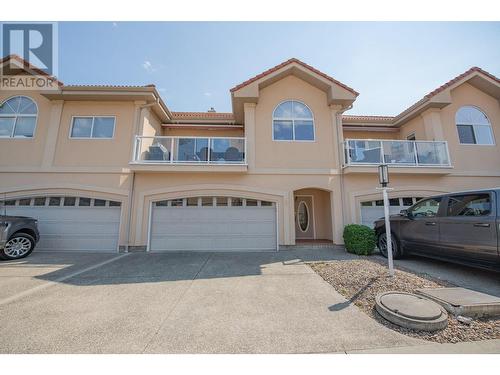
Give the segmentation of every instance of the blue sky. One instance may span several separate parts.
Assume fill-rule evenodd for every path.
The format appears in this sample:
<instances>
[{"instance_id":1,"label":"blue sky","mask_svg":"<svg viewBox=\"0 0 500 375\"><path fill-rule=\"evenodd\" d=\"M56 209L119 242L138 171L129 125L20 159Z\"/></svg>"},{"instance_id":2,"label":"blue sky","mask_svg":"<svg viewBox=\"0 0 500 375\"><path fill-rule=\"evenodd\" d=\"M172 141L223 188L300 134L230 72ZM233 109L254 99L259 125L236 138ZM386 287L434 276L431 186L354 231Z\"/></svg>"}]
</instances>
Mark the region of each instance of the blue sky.
<instances>
[{"instance_id":1,"label":"blue sky","mask_svg":"<svg viewBox=\"0 0 500 375\"><path fill-rule=\"evenodd\" d=\"M500 77L500 22L492 23L469 22L457 23L408 22L404 23L362 22L297 22L237 22L233 23L141 22L64 22L59 24L59 78L66 84L155 84L170 109L174 111L204 111L213 106L219 112L231 111L229 88L292 57L296 57L357 90L360 94L349 114L395 115L440 85L473 66L478 66Z\"/></svg>"}]
</instances>

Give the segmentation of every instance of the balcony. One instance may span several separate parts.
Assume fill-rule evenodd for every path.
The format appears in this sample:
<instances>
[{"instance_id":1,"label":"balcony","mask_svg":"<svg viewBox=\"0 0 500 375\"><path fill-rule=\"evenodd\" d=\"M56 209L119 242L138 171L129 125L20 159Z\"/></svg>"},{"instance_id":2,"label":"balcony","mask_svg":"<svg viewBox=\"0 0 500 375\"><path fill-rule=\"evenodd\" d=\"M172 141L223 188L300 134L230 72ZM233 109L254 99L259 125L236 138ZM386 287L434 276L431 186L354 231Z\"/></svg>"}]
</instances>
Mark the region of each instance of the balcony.
<instances>
[{"instance_id":1,"label":"balcony","mask_svg":"<svg viewBox=\"0 0 500 375\"><path fill-rule=\"evenodd\" d=\"M133 170L184 171L246 171L247 167L246 158L246 139L242 137L212 137L160 136L153 137L143 136L136 136L134 148L134 157L131 166Z\"/></svg>"},{"instance_id":2,"label":"balcony","mask_svg":"<svg viewBox=\"0 0 500 375\"><path fill-rule=\"evenodd\" d=\"M447 142L443 141L423 141L389 140L353 139L348 139L344 143L345 168L350 170L345 172L362 171L373 172L373 168L357 168L360 167L371 167L386 164L392 167L396 167L401 168L400 173L420 173L419 170L425 168L422 172L427 173L449 173L445 171L452 168L449 155Z\"/></svg>"}]
</instances>

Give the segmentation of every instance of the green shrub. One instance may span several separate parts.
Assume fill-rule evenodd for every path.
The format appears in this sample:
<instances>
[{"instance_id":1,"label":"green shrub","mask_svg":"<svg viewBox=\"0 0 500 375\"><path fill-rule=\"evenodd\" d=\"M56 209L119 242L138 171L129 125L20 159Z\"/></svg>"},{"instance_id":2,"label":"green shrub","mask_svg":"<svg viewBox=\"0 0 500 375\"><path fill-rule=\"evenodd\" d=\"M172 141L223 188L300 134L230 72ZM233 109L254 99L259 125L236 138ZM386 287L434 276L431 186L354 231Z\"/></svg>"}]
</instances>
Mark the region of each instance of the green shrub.
<instances>
[{"instance_id":1,"label":"green shrub","mask_svg":"<svg viewBox=\"0 0 500 375\"><path fill-rule=\"evenodd\" d=\"M375 231L371 228L367 226L363 225L353 224L345 226L343 234L344 241L346 250L351 253L354 253L358 255L371 255L375 247L376 243L376 238Z\"/></svg>"}]
</instances>

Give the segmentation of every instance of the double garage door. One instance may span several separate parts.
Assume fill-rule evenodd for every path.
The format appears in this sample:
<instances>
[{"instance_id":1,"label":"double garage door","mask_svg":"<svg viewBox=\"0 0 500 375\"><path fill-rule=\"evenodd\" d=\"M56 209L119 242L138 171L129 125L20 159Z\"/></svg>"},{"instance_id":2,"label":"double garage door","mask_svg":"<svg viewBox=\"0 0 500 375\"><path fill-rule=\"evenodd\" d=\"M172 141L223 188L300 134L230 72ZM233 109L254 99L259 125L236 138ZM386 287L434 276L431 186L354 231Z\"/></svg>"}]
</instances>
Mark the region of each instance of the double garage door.
<instances>
[{"instance_id":1,"label":"double garage door","mask_svg":"<svg viewBox=\"0 0 500 375\"><path fill-rule=\"evenodd\" d=\"M84 251L117 252L118 246L121 207L120 202L107 200L82 197L73 197L52 196L48 197L35 197L4 201L7 215L14 216L25 216L32 217L38 220L38 226L40 234L40 240L36 247L37 251Z\"/></svg>"},{"instance_id":2,"label":"double garage door","mask_svg":"<svg viewBox=\"0 0 500 375\"><path fill-rule=\"evenodd\" d=\"M151 228L149 250L154 251L260 251L277 249L276 207L274 202L240 198L236 197L191 197L187 198L159 201L153 203L151 222Z\"/></svg>"}]
</instances>

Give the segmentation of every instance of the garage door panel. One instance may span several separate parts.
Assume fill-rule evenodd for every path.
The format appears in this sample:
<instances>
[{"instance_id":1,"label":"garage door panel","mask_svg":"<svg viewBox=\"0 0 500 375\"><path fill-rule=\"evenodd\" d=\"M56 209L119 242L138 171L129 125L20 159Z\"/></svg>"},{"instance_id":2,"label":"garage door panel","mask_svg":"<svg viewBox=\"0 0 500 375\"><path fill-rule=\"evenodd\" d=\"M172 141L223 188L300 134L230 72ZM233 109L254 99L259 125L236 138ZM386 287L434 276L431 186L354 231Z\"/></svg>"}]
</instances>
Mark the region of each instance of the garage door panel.
<instances>
[{"instance_id":1,"label":"garage door panel","mask_svg":"<svg viewBox=\"0 0 500 375\"><path fill-rule=\"evenodd\" d=\"M117 247L117 241L113 238L109 238L109 236L99 236L93 235L90 239L88 235L42 235L39 243L37 246L37 251L41 250L50 251L64 251L68 250L75 251L116 251Z\"/></svg>"},{"instance_id":2,"label":"garage door panel","mask_svg":"<svg viewBox=\"0 0 500 375\"><path fill-rule=\"evenodd\" d=\"M51 234L64 233L64 235L108 235L114 232L120 221L106 222L93 221L90 225L88 221L74 220L68 220L62 219L58 221L53 220L47 221L42 217L39 221L39 231L45 235Z\"/></svg>"},{"instance_id":3,"label":"garage door panel","mask_svg":"<svg viewBox=\"0 0 500 375\"><path fill-rule=\"evenodd\" d=\"M366 226L373 227L375 221L380 218L384 216L384 208L380 201L368 201L363 203L367 205L361 205L361 223ZM389 214L392 215L399 214L401 210L409 208L411 204L415 203L422 198L414 197L407 197L403 198L394 198L390 199Z\"/></svg>"},{"instance_id":4,"label":"garage door panel","mask_svg":"<svg viewBox=\"0 0 500 375\"><path fill-rule=\"evenodd\" d=\"M275 207L189 207L175 207L153 206L150 246L150 251L232 251L257 250L276 250L276 218Z\"/></svg>"},{"instance_id":5,"label":"garage door panel","mask_svg":"<svg viewBox=\"0 0 500 375\"><path fill-rule=\"evenodd\" d=\"M85 251L116 252L118 248L118 240L120 221L121 207L83 207L75 206L71 207L49 206L12 206L7 208L7 214L12 215L32 217L38 220L38 226L40 234L40 239L35 251Z\"/></svg>"}]
</instances>

